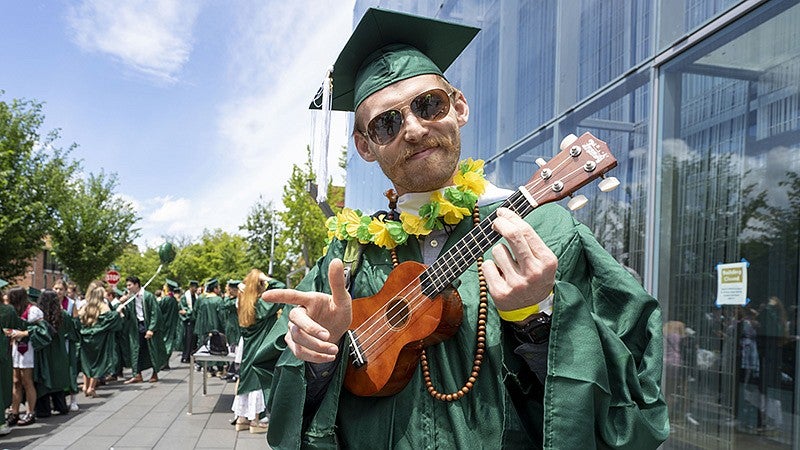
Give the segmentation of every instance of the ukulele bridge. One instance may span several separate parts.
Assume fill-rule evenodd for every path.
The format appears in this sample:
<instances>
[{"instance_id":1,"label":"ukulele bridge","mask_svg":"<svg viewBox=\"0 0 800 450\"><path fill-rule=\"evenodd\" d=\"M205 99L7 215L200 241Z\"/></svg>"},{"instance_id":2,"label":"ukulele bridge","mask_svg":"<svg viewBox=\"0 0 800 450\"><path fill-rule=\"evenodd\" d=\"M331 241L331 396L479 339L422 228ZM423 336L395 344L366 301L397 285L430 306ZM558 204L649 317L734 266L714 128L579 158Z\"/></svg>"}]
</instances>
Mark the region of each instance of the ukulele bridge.
<instances>
[{"instance_id":1,"label":"ukulele bridge","mask_svg":"<svg viewBox=\"0 0 800 450\"><path fill-rule=\"evenodd\" d=\"M348 330L347 333L350 339L350 343L349 345L350 351L350 355L352 358L352 363L356 368L360 368L366 364L366 360L362 352L361 347L356 334L352 330Z\"/></svg>"}]
</instances>

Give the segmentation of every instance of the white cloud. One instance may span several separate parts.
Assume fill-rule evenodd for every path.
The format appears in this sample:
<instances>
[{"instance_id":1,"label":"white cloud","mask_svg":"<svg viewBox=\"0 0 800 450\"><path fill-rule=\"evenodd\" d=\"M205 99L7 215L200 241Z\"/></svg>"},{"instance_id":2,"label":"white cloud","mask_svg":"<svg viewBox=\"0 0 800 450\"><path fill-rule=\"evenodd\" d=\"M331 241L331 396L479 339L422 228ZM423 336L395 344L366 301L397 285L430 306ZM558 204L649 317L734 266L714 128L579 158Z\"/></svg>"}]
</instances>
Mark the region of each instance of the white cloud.
<instances>
[{"instance_id":1,"label":"white cloud","mask_svg":"<svg viewBox=\"0 0 800 450\"><path fill-rule=\"evenodd\" d=\"M199 237L204 229L222 229L229 232L238 232L252 206L260 196L281 208L283 188L291 174L292 164L305 164L306 147L311 141L311 113L307 108L323 77L326 69L333 62L351 33L353 1L327 0L305 0L288 2L238 2L233 30L223 46L225 53L217 60L226 66L230 95L219 104L215 141L209 142L207 158L213 159L215 167L225 167L226 177L210 177L196 189L180 198L168 197L140 199L141 237L136 244L150 246L161 244L164 236ZM335 113L333 119L332 140L329 170L335 175L339 149L348 142L346 113Z\"/></svg>"},{"instance_id":2,"label":"white cloud","mask_svg":"<svg viewBox=\"0 0 800 450\"><path fill-rule=\"evenodd\" d=\"M191 32L199 10L198 2L186 2L178 0L157 0L153 1L133 0L122 2L107 0L85 0L79 4L68 9L67 18L74 42L86 51L105 53L117 59L126 66L140 73L165 82L173 82L177 80L177 74L188 60L192 49Z\"/></svg>"}]
</instances>

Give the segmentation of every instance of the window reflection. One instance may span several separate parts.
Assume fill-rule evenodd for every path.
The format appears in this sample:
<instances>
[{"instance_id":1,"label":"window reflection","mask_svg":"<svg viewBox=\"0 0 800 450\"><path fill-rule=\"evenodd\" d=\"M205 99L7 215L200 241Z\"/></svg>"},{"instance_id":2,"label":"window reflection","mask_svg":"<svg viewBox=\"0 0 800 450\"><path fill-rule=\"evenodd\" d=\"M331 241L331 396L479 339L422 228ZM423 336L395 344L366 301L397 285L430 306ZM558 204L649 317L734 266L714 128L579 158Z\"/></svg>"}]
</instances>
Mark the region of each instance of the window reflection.
<instances>
[{"instance_id":1,"label":"window reflection","mask_svg":"<svg viewBox=\"0 0 800 450\"><path fill-rule=\"evenodd\" d=\"M798 439L798 402L796 374L798 274L800 215L800 73L800 41L796 25L800 20L800 6L795 2L770 2L661 68L662 87L660 162L661 189L659 231L659 296L666 306L665 345L665 386L672 419L672 435L665 448L790 448ZM716 263L748 261L748 305L716 307Z\"/></svg>"}]
</instances>

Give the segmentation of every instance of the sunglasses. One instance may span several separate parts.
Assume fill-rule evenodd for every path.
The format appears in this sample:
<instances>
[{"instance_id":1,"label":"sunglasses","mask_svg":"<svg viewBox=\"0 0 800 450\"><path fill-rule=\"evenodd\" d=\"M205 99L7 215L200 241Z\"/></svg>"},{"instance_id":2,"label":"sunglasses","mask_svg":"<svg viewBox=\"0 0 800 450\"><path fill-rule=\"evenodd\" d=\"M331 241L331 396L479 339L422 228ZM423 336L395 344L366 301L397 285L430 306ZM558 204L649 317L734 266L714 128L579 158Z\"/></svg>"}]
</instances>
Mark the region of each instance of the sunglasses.
<instances>
[{"instance_id":1,"label":"sunglasses","mask_svg":"<svg viewBox=\"0 0 800 450\"><path fill-rule=\"evenodd\" d=\"M441 89L437 88L422 93L415 97L408 105L401 108L396 107L379 114L370 120L365 134L377 145L386 145L392 142L398 135L404 122L403 110L407 108L418 118L427 121L438 121L446 117L449 112L451 104L450 97L455 91L448 93Z\"/></svg>"}]
</instances>

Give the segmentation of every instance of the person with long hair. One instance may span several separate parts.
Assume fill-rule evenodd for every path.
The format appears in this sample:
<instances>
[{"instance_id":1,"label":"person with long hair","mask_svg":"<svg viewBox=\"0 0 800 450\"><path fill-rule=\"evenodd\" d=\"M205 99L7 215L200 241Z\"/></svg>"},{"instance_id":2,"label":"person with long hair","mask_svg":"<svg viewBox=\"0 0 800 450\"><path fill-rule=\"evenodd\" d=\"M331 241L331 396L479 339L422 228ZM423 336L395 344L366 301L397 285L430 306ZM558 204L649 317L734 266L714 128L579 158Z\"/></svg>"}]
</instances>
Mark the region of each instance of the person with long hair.
<instances>
[{"instance_id":1,"label":"person with long hair","mask_svg":"<svg viewBox=\"0 0 800 450\"><path fill-rule=\"evenodd\" d=\"M77 286L72 282L67 283L64 279L57 279L53 285L53 289L56 293L60 304L62 308L67 314L69 321L77 321L78 315L78 306L76 302L77 296ZM70 411L78 411L79 407L76 400L75 393L77 393L77 376L79 371L78 362L78 354L77 341L69 338L65 342L65 348L67 352L70 374L70 402L69 407Z\"/></svg>"},{"instance_id":2,"label":"person with long hair","mask_svg":"<svg viewBox=\"0 0 800 450\"><path fill-rule=\"evenodd\" d=\"M89 291L85 304L79 311L81 343L80 348L80 360L82 369L86 378L83 391L87 397L95 397L99 378L115 372L118 361L118 357L116 341L116 332L122 329L122 321L118 313L110 308L105 299L106 289L99 285Z\"/></svg>"},{"instance_id":3,"label":"person with long hair","mask_svg":"<svg viewBox=\"0 0 800 450\"><path fill-rule=\"evenodd\" d=\"M33 376L35 360L34 356L35 350L31 344L28 330L12 329L6 329L5 333L12 343L13 384L11 410L7 418L8 425L26 426L35 423L34 411L36 406L37 394ZM16 313L24 322L33 323L40 321L44 316L42 310L29 300L26 290L21 287L14 287L8 293L9 303L14 309ZM26 414L20 416L19 411L24 390L27 408Z\"/></svg>"},{"instance_id":4,"label":"person with long hair","mask_svg":"<svg viewBox=\"0 0 800 450\"><path fill-rule=\"evenodd\" d=\"M268 418L265 401L269 394L275 361L268 358L265 352L279 335L271 331L281 312L282 305L261 301L259 296L270 287L285 287L280 283L270 279L260 270L252 269L244 279L244 289L240 289L238 304L238 319L242 340L242 354L239 378L232 409L237 418L235 423L237 432L249 428L251 433L266 433Z\"/></svg>"},{"instance_id":5,"label":"person with long hair","mask_svg":"<svg viewBox=\"0 0 800 450\"><path fill-rule=\"evenodd\" d=\"M43 313L43 326L34 328L32 335L32 343L36 349L34 378L38 396L36 410L37 417L49 417L52 409L62 414L68 413L71 409L66 400L66 393L71 392L72 386L76 384L74 372L63 368L69 367L70 361L66 343L68 339L75 343L78 339L77 330L70 314L62 308L62 301L54 290L44 290L41 295L38 304Z\"/></svg>"}]
</instances>

